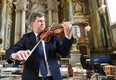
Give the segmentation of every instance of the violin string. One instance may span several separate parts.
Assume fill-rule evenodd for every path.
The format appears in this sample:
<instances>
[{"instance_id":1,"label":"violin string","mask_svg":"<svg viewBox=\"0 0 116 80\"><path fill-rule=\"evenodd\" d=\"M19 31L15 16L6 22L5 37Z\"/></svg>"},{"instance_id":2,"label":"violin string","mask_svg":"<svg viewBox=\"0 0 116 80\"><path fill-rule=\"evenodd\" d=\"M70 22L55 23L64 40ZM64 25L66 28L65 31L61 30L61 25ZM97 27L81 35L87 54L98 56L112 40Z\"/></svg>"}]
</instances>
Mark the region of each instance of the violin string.
<instances>
[{"instance_id":1,"label":"violin string","mask_svg":"<svg viewBox=\"0 0 116 80\"><path fill-rule=\"evenodd\" d=\"M62 26L56 26L52 27L52 30L56 29L63 28ZM73 26L78 24L76 23L71 23Z\"/></svg>"},{"instance_id":2,"label":"violin string","mask_svg":"<svg viewBox=\"0 0 116 80\"><path fill-rule=\"evenodd\" d=\"M55 30L54 29L64 28L61 26L56 26L51 29Z\"/></svg>"}]
</instances>

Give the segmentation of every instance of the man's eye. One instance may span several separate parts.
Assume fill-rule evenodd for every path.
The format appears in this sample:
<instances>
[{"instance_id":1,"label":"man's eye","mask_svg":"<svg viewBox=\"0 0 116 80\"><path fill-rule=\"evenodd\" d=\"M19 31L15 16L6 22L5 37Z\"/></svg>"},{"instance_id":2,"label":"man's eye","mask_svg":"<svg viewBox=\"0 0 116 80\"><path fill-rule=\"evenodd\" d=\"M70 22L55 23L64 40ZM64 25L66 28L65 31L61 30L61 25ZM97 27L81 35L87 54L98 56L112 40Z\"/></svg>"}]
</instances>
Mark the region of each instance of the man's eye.
<instances>
[{"instance_id":1,"label":"man's eye","mask_svg":"<svg viewBox=\"0 0 116 80\"><path fill-rule=\"evenodd\" d=\"M42 21L38 21L36 22L40 22Z\"/></svg>"},{"instance_id":2,"label":"man's eye","mask_svg":"<svg viewBox=\"0 0 116 80\"><path fill-rule=\"evenodd\" d=\"M46 22L44 21L36 21L39 22Z\"/></svg>"}]
</instances>

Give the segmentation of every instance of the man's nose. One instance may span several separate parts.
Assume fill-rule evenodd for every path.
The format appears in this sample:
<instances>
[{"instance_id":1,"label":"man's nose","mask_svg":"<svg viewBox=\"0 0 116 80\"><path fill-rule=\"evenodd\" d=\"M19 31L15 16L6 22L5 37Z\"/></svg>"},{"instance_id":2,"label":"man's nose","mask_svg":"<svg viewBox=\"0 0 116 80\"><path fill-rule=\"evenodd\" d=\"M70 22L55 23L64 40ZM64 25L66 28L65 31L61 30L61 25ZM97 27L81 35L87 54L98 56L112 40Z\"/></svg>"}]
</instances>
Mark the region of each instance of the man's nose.
<instances>
[{"instance_id":1,"label":"man's nose","mask_svg":"<svg viewBox=\"0 0 116 80\"><path fill-rule=\"evenodd\" d=\"M46 22L42 21L41 20L41 24L44 24Z\"/></svg>"}]
</instances>

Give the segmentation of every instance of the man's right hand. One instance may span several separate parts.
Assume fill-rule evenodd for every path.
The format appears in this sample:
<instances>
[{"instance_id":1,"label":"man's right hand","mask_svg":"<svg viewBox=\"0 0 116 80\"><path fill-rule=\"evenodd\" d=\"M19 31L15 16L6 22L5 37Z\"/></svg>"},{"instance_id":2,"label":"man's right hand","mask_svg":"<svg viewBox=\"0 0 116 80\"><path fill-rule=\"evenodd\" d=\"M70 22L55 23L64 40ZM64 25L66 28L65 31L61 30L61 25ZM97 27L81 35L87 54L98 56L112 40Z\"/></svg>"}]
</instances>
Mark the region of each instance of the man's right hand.
<instances>
[{"instance_id":1,"label":"man's right hand","mask_svg":"<svg viewBox=\"0 0 116 80\"><path fill-rule=\"evenodd\" d=\"M20 50L22 51L19 51L15 53L11 54L11 59L16 60L27 60L30 55L31 55L31 51L29 50L23 51L25 50Z\"/></svg>"}]
</instances>

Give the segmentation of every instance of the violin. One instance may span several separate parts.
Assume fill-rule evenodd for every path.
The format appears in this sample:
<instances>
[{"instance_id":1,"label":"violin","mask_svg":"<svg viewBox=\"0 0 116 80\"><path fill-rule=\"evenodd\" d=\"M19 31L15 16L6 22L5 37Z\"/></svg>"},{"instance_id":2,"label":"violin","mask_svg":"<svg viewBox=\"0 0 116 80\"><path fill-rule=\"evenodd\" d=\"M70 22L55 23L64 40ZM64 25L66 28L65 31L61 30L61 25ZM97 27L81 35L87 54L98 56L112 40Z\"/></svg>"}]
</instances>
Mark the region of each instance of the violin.
<instances>
[{"instance_id":1,"label":"violin","mask_svg":"<svg viewBox=\"0 0 116 80\"><path fill-rule=\"evenodd\" d=\"M40 39L41 37L44 41L48 42L50 40L51 36L63 34L64 32L64 30L61 24L56 25L58 26L48 27L43 31L40 33ZM73 23L72 25L77 25L77 23ZM44 37L43 38L43 36L44 36Z\"/></svg>"}]
</instances>

